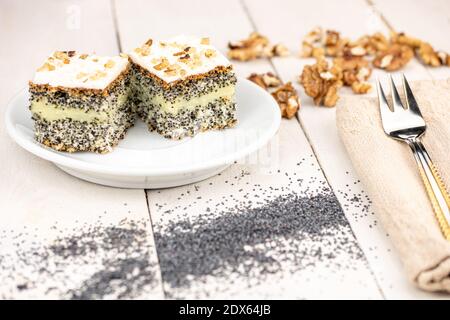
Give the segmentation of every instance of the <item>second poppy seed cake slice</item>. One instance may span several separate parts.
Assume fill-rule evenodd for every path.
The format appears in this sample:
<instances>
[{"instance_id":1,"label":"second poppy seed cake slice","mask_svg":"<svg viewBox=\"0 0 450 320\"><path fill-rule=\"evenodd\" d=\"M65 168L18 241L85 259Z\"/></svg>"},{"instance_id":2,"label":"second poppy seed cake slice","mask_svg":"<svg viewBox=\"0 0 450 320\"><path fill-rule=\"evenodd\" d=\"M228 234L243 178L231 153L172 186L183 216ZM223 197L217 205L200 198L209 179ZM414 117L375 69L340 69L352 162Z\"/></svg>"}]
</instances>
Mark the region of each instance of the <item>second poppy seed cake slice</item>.
<instances>
[{"instance_id":1,"label":"second poppy seed cake slice","mask_svg":"<svg viewBox=\"0 0 450 320\"><path fill-rule=\"evenodd\" d=\"M178 139L188 136L192 136L201 131L231 127L237 122L236 115L235 90L236 78L231 64L222 54L209 44L209 39L179 36L165 41L155 41L149 40L142 46L133 50L129 55L132 62L132 82L133 100L137 113L147 124L151 131L155 131L167 138Z\"/></svg>"}]
</instances>

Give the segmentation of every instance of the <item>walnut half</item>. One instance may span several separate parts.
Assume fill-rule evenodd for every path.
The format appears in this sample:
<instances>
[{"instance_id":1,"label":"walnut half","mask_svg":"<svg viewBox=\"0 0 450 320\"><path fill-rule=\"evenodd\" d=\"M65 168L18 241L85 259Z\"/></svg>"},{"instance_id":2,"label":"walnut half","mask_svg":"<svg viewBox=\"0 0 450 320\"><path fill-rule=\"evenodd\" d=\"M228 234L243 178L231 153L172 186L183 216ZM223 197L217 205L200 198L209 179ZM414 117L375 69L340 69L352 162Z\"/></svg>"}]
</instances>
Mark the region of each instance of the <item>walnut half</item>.
<instances>
[{"instance_id":1,"label":"walnut half","mask_svg":"<svg viewBox=\"0 0 450 320\"><path fill-rule=\"evenodd\" d=\"M290 119L295 116L300 107L300 101L298 97L297 93L295 89L290 82L288 82L275 90L272 94L279 106L281 113L282 117Z\"/></svg>"},{"instance_id":2,"label":"walnut half","mask_svg":"<svg viewBox=\"0 0 450 320\"><path fill-rule=\"evenodd\" d=\"M436 67L441 65L441 60L438 55L438 54L430 44L425 42L422 42L416 52L421 61L425 64L431 66Z\"/></svg>"},{"instance_id":3,"label":"walnut half","mask_svg":"<svg viewBox=\"0 0 450 320\"><path fill-rule=\"evenodd\" d=\"M242 61L247 61L259 58L267 58L275 56L285 56L289 54L288 49L284 45L280 44L273 46L269 42L268 38L256 32L252 32L248 38L246 39L234 42L229 42L228 47L229 47L228 56L231 59Z\"/></svg>"},{"instance_id":4,"label":"walnut half","mask_svg":"<svg viewBox=\"0 0 450 320\"><path fill-rule=\"evenodd\" d=\"M387 50L379 52L373 61L373 65L378 68L380 68L389 71L393 71L398 70L403 67L413 58L414 54L413 50L409 46L405 45L397 44L392 44Z\"/></svg>"},{"instance_id":5,"label":"walnut half","mask_svg":"<svg viewBox=\"0 0 450 320\"><path fill-rule=\"evenodd\" d=\"M264 89L276 87L280 86L282 83L280 79L277 76L270 72L266 72L268 73L260 74L252 73L247 79L255 83Z\"/></svg>"},{"instance_id":6,"label":"walnut half","mask_svg":"<svg viewBox=\"0 0 450 320\"><path fill-rule=\"evenodd\" d=\"M279 106L281 113L282 117L290 119L290 118L294 117L300 106L300 101L297 93L295 89L290 82L282 85L282 82L277 76L270 72L259 74L253 73L247 78L251 81L255 83L264 89L268 91L271 87L276 89L271 93L274 98L277 102Z\"/></svg>"},{"instance_id":7,"label":"walnut half","mask_svg":"<svg viewBox=\"0 0 450 320\"><path fill-rule=\"evenodd\" d=\"M371 74L371 69L369 65L369 61L362 56L356 56L350 54L346 54L342 57L336 58L333 60L335 67L339 68L342 72L342 76L343 84L347 86L351 86L355 82L367 81Z\"/></svg>"},{"instance_id":8,"label":"walnut half","mask_svg":"<svg viewBox=\"0 0 450 320\"><path fill-rule=\"evenodd\" d=\"M357 94L364 94L368 93L371 89L372 88L371 84L370 84L366 82L353 82L351 86L353 92Z\"/></svg>"},{"instance_id":9,"label":"walnut half","mask_svg":"<svg viewBox=\"0 0 450 320\"><path fill-rule=\"evenodd\" d=\"M325 59L318 59L316 63L317 64L305 66L299 80L300 84L305 88L305 92L308 96L312 97L316 105L323 105L329 107L334 107L339 98L338 93L338 89L342 86L340 69L335 67L330 67L328 63Z\"/></svg>"}]
</instances>

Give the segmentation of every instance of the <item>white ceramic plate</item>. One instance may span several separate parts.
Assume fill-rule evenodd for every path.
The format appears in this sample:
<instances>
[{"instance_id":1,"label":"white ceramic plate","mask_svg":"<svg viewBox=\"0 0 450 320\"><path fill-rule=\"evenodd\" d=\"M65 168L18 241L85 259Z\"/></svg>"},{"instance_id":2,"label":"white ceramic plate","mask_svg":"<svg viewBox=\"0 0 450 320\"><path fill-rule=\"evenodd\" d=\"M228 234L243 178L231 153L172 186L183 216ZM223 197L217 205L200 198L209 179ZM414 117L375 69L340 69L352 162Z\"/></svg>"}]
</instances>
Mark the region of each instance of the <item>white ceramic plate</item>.
<instances>
[{"instance_id":1,"label":"white ceramic plate","mask_svg":"<svg viewBox=\"0 0 450 320\"><path fill-rule=\"evenodd\" d=\"M73 153L58 152L36 142L33 136L33 125L28 107L29 94L26 89L16 96L8 106L6 116L6 127L9 134L21 147L42 158L50 161L69 174L88 181L110 186L128 188L160 188L177 186L203 180L222 171L233 162L255 151L266 144L280 126L280 111L274 99L265 91L248 80L238 79L236 94L237 102L238 123L236 127L224 130L203 132L194 137L176 141L169 140L149 131L143 122L138 120L134 127L130 129L125 137L111 153L99 154L83 152Z\"/></svg>"}]
</instances>

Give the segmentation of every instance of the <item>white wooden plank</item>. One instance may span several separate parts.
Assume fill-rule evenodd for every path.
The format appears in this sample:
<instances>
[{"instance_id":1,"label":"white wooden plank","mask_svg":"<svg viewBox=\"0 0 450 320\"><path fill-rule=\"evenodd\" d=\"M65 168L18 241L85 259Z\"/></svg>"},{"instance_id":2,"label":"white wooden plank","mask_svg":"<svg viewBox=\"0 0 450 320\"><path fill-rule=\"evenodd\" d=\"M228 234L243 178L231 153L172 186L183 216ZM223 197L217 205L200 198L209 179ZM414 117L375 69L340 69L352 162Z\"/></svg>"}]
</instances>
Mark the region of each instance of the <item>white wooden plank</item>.
<instances>
[{"instance_id":1,"label":"white wooden plank","mask_svg":"<svg viewBox=\"0 0 450 320\"><path fill-rule=\"evenodd\" d=\"M347 155L345 149L338 136L335 121L335 109L321 108L314 106L312 101L297 83L297 87L301 93L302 108L299 114L299 119L329 182L343 207L345 213L385 296L389 298L435 298L436 296L419 291L409 283L403 273L402 267L388 238L374 215L369 202ZM302 37L316 26L337 30L344 36L356 38L362 35L379 31L387 33L387 29L378 16L366 2L357 0L333 1L320 0L312 1L296 1L280 0L276 2L270 1L244 0L245 3L258 30L274 42L283 42L293 51L294 57L272 59L275 67L284 80L296 82L304 65L313 63L314 59L301 59L297 57ZM411 79L428 79L429 75L423 66L413 60L403 71ZM378 76L385 78L385 72L375 70L372 80ZM349 90L343 90L343 94L351 94Z\"/></svg>"},{"instance_id":2,"label":"white wooden plank","mask_svg":"<svg viewBox=\"0 0 450 320\"><path fill-rule=\"evenodd\" d=\"M4 125L0 125L0 270L0 298L105 298L122 297L163 298L159 269L155 252L144 190L125 190L103 187L79 180L64 173L51 164L24 151L6 135ZM117 46L113 25L112 12L109 1L43 1L37 2L8 0L1 2L0 17L0 38L3 44L0 54L0 85L1 89L0 104L3 109L16 92L26 86L35 69L42 63L43 58L54 50L76 49L87 52L96 51L103 54L117 54ZM0 116L0 123L4 123L4 112Z\"/></svg>"},{"instance_id":3,"label":"white wooden plank","mask_svg":"<svg viewBox=\"0 0 450 320\"><path fill-rule=\"evenodd\" d=\"M272 152L265 148L259 152L259 164L255 155L230 167L220 175L194 185L148 192L149 205L152 218L165 291L169 297L186 298L210 297L217 298L377 298L381 296L365 259L357 245L347 222L333 195L326 191L327 185L321 170L303 133L295 120L283 120L281 128L269 145ZM183 33L210 36L214 45L224 52L228 41L245 38L253 29L239 1L193 1L185 2L168 0L163 2L151 1L117 1L119 32L125 51L151 37L159 38ZM237 75L246 76L251 72L271 71L271 65L265 59L248 63L236 63ZM318 209L308 208L315 203L323 212L319 214ZM330 214L326 224L322 219Z\"/></svg>"},{"instance_id":4,"label":"white wooden plank","mask_svg":"<svg viewBox=\"0 0 450 320\"><path fill-rule=\"evenodd\" d=\"M413 1L403 0L398 1L372 0L374 6L385 18L394 29L399 32L402 31L412 36L428 42L437 50L442 50L450 54L450 43L448 35L450 28L450 2L446 0L418 1L418 0ZM438 68L427 67L428 71L434 79L446 79L450 77L450 67L436 67Z\"/></svg>"}]
</instances>

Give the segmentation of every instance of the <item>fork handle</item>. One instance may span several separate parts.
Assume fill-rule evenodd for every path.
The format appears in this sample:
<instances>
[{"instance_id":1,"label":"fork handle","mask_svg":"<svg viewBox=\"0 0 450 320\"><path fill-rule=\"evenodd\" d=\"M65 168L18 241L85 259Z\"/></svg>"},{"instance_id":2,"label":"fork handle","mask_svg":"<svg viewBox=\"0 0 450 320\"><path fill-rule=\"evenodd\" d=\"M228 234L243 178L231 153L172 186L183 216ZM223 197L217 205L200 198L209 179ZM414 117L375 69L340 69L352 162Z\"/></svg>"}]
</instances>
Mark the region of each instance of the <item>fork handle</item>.
<instances>
[{"instance_id":1,"label":"fork handle","mask_svg":"<svg viewBox=\"0 0 450 320\"><path fill-rule=\"evenodd\" d=\"M408 143L412 150L418 166L419 172L430 200L439 225L445 238L450 241L450 196L441 177L440 176L437 169L419 138L412 138L407 140Z\"/></svg>"}]
</instances>

